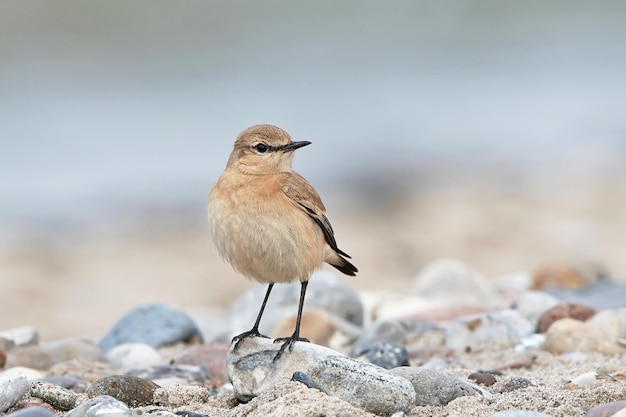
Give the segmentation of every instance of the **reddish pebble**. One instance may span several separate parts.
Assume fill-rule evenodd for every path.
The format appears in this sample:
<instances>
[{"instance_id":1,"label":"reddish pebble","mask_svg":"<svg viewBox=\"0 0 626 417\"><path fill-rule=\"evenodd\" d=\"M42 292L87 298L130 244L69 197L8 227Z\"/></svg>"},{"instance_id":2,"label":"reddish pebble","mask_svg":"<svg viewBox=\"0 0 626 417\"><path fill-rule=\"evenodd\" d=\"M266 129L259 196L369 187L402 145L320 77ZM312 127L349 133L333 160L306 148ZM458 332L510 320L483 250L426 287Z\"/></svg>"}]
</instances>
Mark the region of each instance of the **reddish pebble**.
<instances>
[{"instance_id":1,"label":"reddish pebble","mask_svg":"<svg viewBox=\"0 0 626 417\"><path fill-rule=\"evenodd\" d=\"M584 305L564 302L556 305L543 313L538 320L537 329L538 334L546 332L551 325L556 321L565 318L570 318L581 321L585 321L597 313L595 309Z\"/></svg>"}]
</instances>

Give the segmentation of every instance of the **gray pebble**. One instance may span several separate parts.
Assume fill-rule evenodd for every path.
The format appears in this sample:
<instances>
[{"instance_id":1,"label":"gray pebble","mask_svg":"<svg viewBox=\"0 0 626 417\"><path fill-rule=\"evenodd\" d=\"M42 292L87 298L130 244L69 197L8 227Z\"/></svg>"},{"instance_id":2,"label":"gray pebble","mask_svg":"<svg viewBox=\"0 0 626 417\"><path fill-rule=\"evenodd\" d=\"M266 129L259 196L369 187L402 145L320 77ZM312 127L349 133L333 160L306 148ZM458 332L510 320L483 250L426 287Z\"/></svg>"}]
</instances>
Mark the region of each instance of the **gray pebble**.
<instances>
[{"instance_id":1,"label":"gray pebble","mask_svg":"<svg viewBox=\"0 0 626 417\"><path fill-rule=\"evenodd\" d=\"M409 359L406 347L402 344L396 342L386 341L377 341L364 348L362 355L364 355L368 362L386 369L390 369L402 366L409 366Z\"/></svg>"},{"instance_id":2,"label":"gray pebble","mask_svg":"<svg viewBox=\"0 0 626 417\"><path fill-rule=\"evenodd\" d=\"M382 319L377 321L364 331L351 348L348 355L352 357L358 357L373 343L379 341L391 341L400 343L404 343L407 337L407 329L403 324L395 320Z\"/></svg>"},{"instance_id":3,"label":"gray pebble","mask_svg":"<svg viewBox=\"0 0 626 417\"><path fill-rule=\"evenodd\" d=\"M154 391L160 386L149 380L132 376L115 375L103 378L93 383L86 393L88 397L92 398L100 396L110 396L125 403L131 407L135 407L147 405L152 403Z\"/></svg>"},{"instance_id":4,"label":"gray pebble","mask_svg":"<svg viewBox=\"0 0 626 417\"><path fill-rule=\"evenodd\" d=\"M31 407L24 408L13 413L7 415L6 417L56 417L56 414L44 407L35 406Z\"/></svg>"},{"instance_id":5,"label":"gray pebble","mask_svg":"<svg viewBox=\"0 0 626 417\"><path fill-rule=\"evenodd\" d=\"M275 362L273 361L280 346L265 338L248 338L243 341L236 352L229 351L227 359L229 376L237 399L246 401L272 388L281 383L290 381L295 371L303 372L308 375L312 383L325 393L348 402L354 406L375 414L390 415L397 411L408 411L413 407L415 400L415 393L409 381L377 366L350 358L330 349L309 343L296 342L291 352L286 352Z\"/></svg>"},{"instance_id":6,"label":"gray pebble","mask_svg":"<svg viewBox=\"0 0 626 417\"><path fill-rule=\"evenodd\" d=\"M457 351L463 351L469 348L473 350L478 350L492 346L494 342L502 343L506 342L512 345L524 337L534 333L534 326L517 311L511 309L461 317L450 322L446 328L445 341L446 347Z\"/></svg>"},{"instance_id":7,"label":"gray pebble","mask_svg":"<svg viewBox=\"0 0 626 417\"><path fill-rule=\"evenodd\" d=\"M74 409L68 412L64 417L122 417L126 416L131 417L135 417L136 413L132 410L124 403L110 396L102 395L103 396L98 396L83 402Z\"/></svg>"},{"instance_id":8,"label":"gray pebble","mask_svg":"<svg viewBox=\"0 0 626 417\"><path fill-rule=\"evenodd\" d=\"M312 382L309 376L304 372L301 371L297 371L293 373L291 380L297 382L299 382L303 384L309 388L316 388Z\"/></svg>"},{"instance_id":9,"label":"gray pebble","mask_svg":"<svg viewBox=\"0 0 626 417\"><path fill-rule=\"evenodd\" d=\"M153 347L158 347L177 343L197 337L202 341L202 335L194 322L187 314L180 310L163 304L150 304L132 310L120 319L99 344L103 352L107 352L114 347L126 343L144 343Z\"/></svg>"},{"instance_id":10,"label":"gray pebble","mask_svg":"<svg viewBox=\"0 0 626 417\"><path fill-rule=\"evenodd\" d=\"M455 377L437 371L415 367L401 367L390 370L393 373L406 379L411 382L416 394L416 405L421 406L431 405L438 406L447 405L450 401L463 396L472 396L484 393L475 386Z\"/></svg>"},{"instance_id":11,"label":"gray pebble","mask_svg":"<svg viewBox=\"0 0 626 417\"><path fill-rule=\"evenodd\" d=\"M34 397L38 398L55 408L56 410L67 411L73 409L76 405L79 395L60 386L51 383L40 381L33 381L30 385L30 394Z\"/></svg>"},{"instance_id":12,"label":"gray pebble","mask_svg":"<svg viewBox=\"0 0 626 417\"><path fill-rule=\"evenodd\" d=\"M22 374L15 375L0 377L0 413L1 413L14 406L28 391L28 382L26 376Z\"/></svg>"}]
</instances>

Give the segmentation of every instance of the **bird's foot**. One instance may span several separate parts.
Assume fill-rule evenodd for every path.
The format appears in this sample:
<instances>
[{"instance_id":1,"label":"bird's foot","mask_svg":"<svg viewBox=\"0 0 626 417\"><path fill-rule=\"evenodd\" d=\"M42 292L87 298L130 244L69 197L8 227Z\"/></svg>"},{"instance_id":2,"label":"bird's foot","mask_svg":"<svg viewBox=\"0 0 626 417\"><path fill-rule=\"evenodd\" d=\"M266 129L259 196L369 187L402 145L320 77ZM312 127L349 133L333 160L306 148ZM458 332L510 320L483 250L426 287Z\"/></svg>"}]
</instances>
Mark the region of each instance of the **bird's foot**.
<instances>
[{"instance_id":1,"label":"bird's foot","mask_svg":"<svg viewBox=\"0 0 626 417\"><path fill-rule=\"evenodd\" d=\"M242 341L248 338L254 337L269 338L268 336L263 335L255 328L252 329L252 330L242 333L236 336L232 339L231 343L234 343L233 352L237 350L239 347Z\"/></svg>"},{"instance_id":2,"label":"bird's foot","mask_svg":"<svg viewBox=\"0 0 626 417\"><path fill-rule=\"evenodd\" d=\"M299 341L304 342L310 343L310 340L306 338L302 338L295 335L289 336L291 337L278 338L274 340L274 343L283 343L273 360L274 363L280 358L287 348L291 352L293 348L294 343Z\"/></svg>"}]
</instances>

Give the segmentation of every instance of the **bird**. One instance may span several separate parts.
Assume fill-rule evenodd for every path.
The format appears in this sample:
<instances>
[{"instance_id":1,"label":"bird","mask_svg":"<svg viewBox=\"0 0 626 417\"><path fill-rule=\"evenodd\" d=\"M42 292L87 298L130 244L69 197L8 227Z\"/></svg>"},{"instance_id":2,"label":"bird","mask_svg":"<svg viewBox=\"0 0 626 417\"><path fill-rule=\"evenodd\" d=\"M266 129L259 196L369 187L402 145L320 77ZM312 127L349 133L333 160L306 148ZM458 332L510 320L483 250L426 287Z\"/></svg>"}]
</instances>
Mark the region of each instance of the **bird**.
<instances>
[{"instance_id":1,"label":"bird","mask_svg":"<svg viewBox=\"0 0 626 417\"><path fill-rule=\"evenodd\" d=\"M295 150L311 144L309 141L294 141L285 130L270 124L258 124L243 130L236 139L225 169L210 192L207 213L211 238L218 252L236 271L248 278L268 285L260 310L252 329L232 338L233 351L237 350L242 341L251 337L266 337L259 332L259 324L274 284L300 281L300 295L295 328L292 336L275 339L275 343L283 342L273 361L278 360L286 350L292 351L295 341L310 342L300 335L300 324L307 286L312 273L327 263L347 275L354 277L359 270L349 261L352 257L338 248L333 229L326 215L326 209L317 191L306 179L291 168Z\"/></svg>"}]
</instances>

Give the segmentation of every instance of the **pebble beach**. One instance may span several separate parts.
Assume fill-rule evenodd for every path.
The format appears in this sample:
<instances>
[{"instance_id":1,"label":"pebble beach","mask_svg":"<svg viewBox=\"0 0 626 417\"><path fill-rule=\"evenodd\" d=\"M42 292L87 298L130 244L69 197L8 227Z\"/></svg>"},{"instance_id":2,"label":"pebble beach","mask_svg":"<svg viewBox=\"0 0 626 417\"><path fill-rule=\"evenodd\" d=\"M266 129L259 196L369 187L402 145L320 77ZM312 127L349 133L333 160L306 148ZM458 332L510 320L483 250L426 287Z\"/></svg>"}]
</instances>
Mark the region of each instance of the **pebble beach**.
<instances>
[{"instance_id":1,"label":"pebble beach","mask_svg":"<svg viewBox=\"0 0 626 417\"><path fill-rule=\"evenodd\" d=\"M0 325L0 413L16 416L184 415L195 416L374 416L620 416L626 406L626 302L626 287L618 244L623 192L617 186L612 194L586 190L600 198L574 205L582 190L527 195L506 187L486 186L471 189L452 186L447 188L425 187L390 204L347 213L340 197L328 208L340 245L350 252L362 272L354 279L340 277L328 268L312 277L301 331L312 343L297 343L290 355L275 363L271 360L277 348L269 339L250 339L235 353L230 346L231 336L250 329L265 289L236 275L219 259L203 226L160 218L158 227L146 220L123 232L93 239L73 233L57 239L40 235L3 244L2 263L3 284ZM275 288L260 331L273 338L288 335L295 319L298 287L282 285Z\"/></svg>"}]
</instances>

